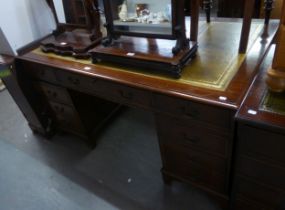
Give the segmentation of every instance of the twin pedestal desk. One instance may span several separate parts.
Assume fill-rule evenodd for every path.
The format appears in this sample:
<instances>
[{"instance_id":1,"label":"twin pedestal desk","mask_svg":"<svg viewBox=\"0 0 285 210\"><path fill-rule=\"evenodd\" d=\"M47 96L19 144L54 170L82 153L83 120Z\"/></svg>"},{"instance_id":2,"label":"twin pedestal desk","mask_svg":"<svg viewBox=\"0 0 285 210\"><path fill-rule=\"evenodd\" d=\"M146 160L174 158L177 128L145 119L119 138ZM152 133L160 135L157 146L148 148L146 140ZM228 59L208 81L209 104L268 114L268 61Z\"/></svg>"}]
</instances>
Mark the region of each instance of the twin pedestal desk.
<instances>
[{"instance_id":1,"label":"twin pedestal desk","mask_svg":"<svg viewBox=\"0 0 285 210\"><path fill-rule=\"evenodd\" d=\"M254 152L259 149L266 153L275 152L272 157L277 159L280 163L285 161L281 151L277 152L269 147L280 145L280 149L284 144L282 134L276 134L276 141L266 138L267 133L272 131L259 131L258 127L252 127L244 124L244 115L248 116L248 112L243 109L239 112L235 122L235 117L257 73L266 70L270 65L272 60L274 47L271 45L278 27L278 23L273 21L269 26L264 28L264 24L256 22L252 26L248 52L242 55L237 53L241 26L241 22L216 22L200 25L199 44L198 56L184 69L181 79L175 79L138 69L130 69L104 64L93 64L88 60L76 60L51 54L45 54L36 48L25 54L17 57L12 72L13 79L8 77L4 79L7 87L27 119L31 128L36 132L51 136L55 130L62 130L79 135L91 146L96 146L96 135L116 112L121 105L145 109L153 113L155 117L163 167L161 171L165 182L169 183L173 180L178 180L192 184L205 192L224 209L254 209L271 209L280 204L281 200L273 199L273 194L268 202L262 196L258 197L251 187L255 182L248 181L246 172L250 173L247 163L259 170L263 165L257 163L245 154L250 151ZM284 180L272 178L273 185L280 181L283 186ZM252 176L262 176L257 170ZM261 100L259 92L252 97L257 97ZM280 170L280 176L285 174L284 169ZM19 88L25 97L20 97ZM263 141L261 146L258 141ZM245 118L251 122L251 118Z\"/></svg>"}]
</instances>

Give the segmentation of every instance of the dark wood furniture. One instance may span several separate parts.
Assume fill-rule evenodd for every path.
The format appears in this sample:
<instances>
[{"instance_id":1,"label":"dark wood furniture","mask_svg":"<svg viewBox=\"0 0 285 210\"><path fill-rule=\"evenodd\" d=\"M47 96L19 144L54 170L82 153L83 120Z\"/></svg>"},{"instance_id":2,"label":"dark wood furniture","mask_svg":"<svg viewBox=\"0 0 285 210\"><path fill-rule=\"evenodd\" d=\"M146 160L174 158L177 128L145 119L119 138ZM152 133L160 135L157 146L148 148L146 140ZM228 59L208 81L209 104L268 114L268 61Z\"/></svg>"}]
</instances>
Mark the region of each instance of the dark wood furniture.
<instances>
[{"instance_id":1,"label":"dark wood furniture","mask_svg":"<svg viewBox=\"0 0 285 210\"><path fill-rule=\"evenodd\" d=\"M267 74L267 79L266 81L269 87L272 91L279 92L284 92L285 90L285 63L284 59L285 53L285 2L283 2L282 15L281 19L280 24L279 32L276 44L276 49L272 65L268 71Z\"/></svg>"},{"instance_id":2,"label":"dark wood furniture","mask_svg":"<svg viewBox=\"0 0 285 210\"><path fill-rule=\"evenodd\" d=\"M243 17L244 11L244 6L246 2L246 0L218 0L218 17L226 17L239 18ZM259 18L260 11L261 5L261 1L264 1L262 0L255 0L253 16L255 18Z\"/></svg>"},{"instance_id":3,"label":"dark wood furniture","mask_svg":"<svg viewBox=\"0 0 285 210\"><path fill-rule=\"evenodd\" d=\"M264 4L265 16L265 24L268 24L270 19L272 10L273 10L274 4L274 0L265 0L264 2L265 6Z\"/></svg>"},{"instance_id":4,"label":"dark wood furniture","mask_svg":"<svg viewBox=\"0 0 285 210\"><path fill-rule=\"evenodd\" d=\"M234 116L242 101L253 78L277 31L278 23L273 22L266 29L267 36L261 36L255 41L232 79L230 79L224 89L203 88L189 83L154 75L130 71L106 65L94 65L86 61L82 62L44 54L34 51L18 57L15 62L16 69L13 73L32 110L37 121L32 121L27 117L32 129L37 132L42 127L45 133L50 133L54 129L72 132L88 139L93 145L96 141L92 128L99 130L111 114L115 112L119 104L148 110L155 115L163 165L162 172L165 183L169 183L173 180L178 180L190 183L205 192L221 205L224 209L228 208L230 188L230 180L234 130ZM208 30L208 35L213 36L213 29L203 29L199 37L203 37ZM232 50L232 36L228 44L223 43ZM217 27L225 28L222 22L217 22ZM241 23L238 28L234 25L232 30L240 30ZM238 46L239 34L234 37ZM201 38L200 46L206 45ZM20 99L14 98L18 104ZM235 53L237 55L238 49L237 45ZM208 76L203 74L202 79ZM24 115L30 115L24 111Z\"/></svg>"},{"instance_id":5,"label":"dark wood furniture","mask_svg":"<svg viewBox=\"0 0 285 210\"><path fill-rule=\"evenodd\" d=\"M285 169L284 143L285 137L285 94L270 93L265 83L266 71L272 63L274 49L272 48L269 54L265 59L261 67L259 75L252 86L243 104L237 114L237 134L235 154L234 182L232 194L233 196L232 209L241 210L278 210L284 209L285 199L285 187L284 183Z\"/></svg>"},{"instance_id":6,"label":"dark wood furniture","mask_svg":"<svg viewBox=\"0 0 285 210\"><path fill-rule=\"evenodd\" d=\"M47 53L51 52L56 54L68 56L72 56L76 58L87 58L91 55L87 51L95 46L100 43L102 36L100 29L100 17L98 1L96 0L74 0L68 1L64 0L62 1L63 9L64 14L60 14L65 16L65 22L60 22L59 17L61 16L56 12L58 12L55 5L54 0L46 0L52 9L57 26L56 30L54 31L52 35L41 41L41 49Z\"/></svg>"},{"instance_id":7,"label":"dark wood furniture","mask_svg":"<svg viewBox=\"0 0 285 210\"><path fill-rule=\"evenodd\" d=\"M211 10L213 6L213 0L203 0L203 8L206 13L206 19L209 24L211 20Z\"/></svg>"},{"instance_id":8,"label":"dark wood furniture","mask_svg":"<svg viewBox=\"0 0 285 210\"><path fill-rule=\"evenodd\" d=\"M198 47L197 42L199 14L198 9L199 0L195 0L191 1L192 6L191 33L190 41L186 36L186 31L184 11L184 0L171 0L171 19L166 23L162 23L161 30L152 30L158 27L159 29L159 24L150 24L135 22L136 23L128 23L128 21L118 19L117 14L113 8L118 7L117 2L110 0L105 0L104 5L106 18L106 23L107 35L102 42L102 46L96 47L91 51L93 63L104 62L110 62L127 66L141 67L167 73L177 78L181 76L182 68L195 56ZM136 39L132 39L128 37L136 37L151 38L148 45ZM155 39L175 40L175 42L171 41L162 45L157 44ZM126 35L125 39L119 38ZM129 25L134 24L134 26Z\"/></svg>"}]
</instances>

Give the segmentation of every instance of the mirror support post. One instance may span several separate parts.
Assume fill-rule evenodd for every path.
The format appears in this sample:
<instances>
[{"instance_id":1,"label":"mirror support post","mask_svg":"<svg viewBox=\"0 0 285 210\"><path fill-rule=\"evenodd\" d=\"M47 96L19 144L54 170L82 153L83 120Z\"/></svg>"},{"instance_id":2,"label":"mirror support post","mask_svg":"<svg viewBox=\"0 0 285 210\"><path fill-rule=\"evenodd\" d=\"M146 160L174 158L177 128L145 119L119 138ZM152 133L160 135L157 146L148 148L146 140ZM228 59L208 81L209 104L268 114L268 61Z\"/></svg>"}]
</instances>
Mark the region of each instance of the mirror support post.
<instances>
[{"instance_id":1,"label":"mirror support post","mask_svg":"<svg viewBox=\"0 0 285 210\"><path fill-rule=\"evenodd\" d=\"M254 8L255 0L246 0L245 3L244 11L244 15L242 29L241 36L240 40L239 53L244 53L246 52L249 38L250 31L252 19Z\"/></svg>"},{"instance_id":2,"label":"mirror support post","mask_svg":"<svg viewBox=\"0 0 285 210\"><path fill-rule=\"evenodd\" d=\"M198 0L190 0L191 2L191 18L190 35L190 41L197 42L198 40L198 35L199 19L199 15L200 1Z\"/></svg>"}]
</instances>

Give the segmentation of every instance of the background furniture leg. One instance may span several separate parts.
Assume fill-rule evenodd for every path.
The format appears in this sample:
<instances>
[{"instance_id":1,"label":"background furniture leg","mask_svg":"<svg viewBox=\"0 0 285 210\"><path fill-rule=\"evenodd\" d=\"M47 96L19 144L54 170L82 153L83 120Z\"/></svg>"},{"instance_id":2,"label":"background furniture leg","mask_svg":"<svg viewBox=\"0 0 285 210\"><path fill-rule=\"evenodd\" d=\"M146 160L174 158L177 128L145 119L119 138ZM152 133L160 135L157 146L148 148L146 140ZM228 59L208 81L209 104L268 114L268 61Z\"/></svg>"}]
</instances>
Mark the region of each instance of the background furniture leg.
<instances>
[{"instance_id":1,"label":"background furniture leg","mask_svg":"<svg viewBox=\"0 0 285 210\"><path fill-rule=\"evenodd\" d=\"M199 0L191 0L191 19L190 36L190 41L197 42L198 36L199 17L199 12L200 4Z\"/></svg>"},{"instance_id":2,"label":"background furniture leg","mask_svg":"<svg viewBox=\"0 0 285 210\"><path fill-rule=\"evenodd\" d=\"M211 21L211 9L213 5L213 0L204 0L203 3L203 9L205 10L206 14L207 23L210 23Z\"/></svg>"},{"instance_id":3,"label":"background furniture leg","mask_svg":"<svg viewBox=\"0 0 285 210\"><path fill-rule=\"evenodd\" d=\"M242 30L241 35L239 50L239 53L244 53L246 52L249 38L250 30L252 19L254 8L255 0L246 0L245 3L244 14Z\"/></svg>"},{"instance_id":4,"label":"background furniture leg","mask_svg":"<svg viewBox=\"0 0 285 210\"><path fill-rule=\"evenodd\" d=\"M268 25L270 20L271 14L273 7L274 0L266 0L264 1L265 7L264 5L265 13L265 24Z\"/></svg>"},{"instance_id":5,"label":"background furniture leg","mask_svg":"<svg viewBox=\"0 0 285 210\"><path fill-rule=\"evenodd\" d=\"M269 69L267 73L267 77L266 81L268 86L269 86L269 89L275 92L281 92L285 91L285 59L284 61L285 53L285 1L283 1L282 13L280 24L279 32L277 40L275 53L272 65L272 68Z\"/></svg>"}]
</instances>

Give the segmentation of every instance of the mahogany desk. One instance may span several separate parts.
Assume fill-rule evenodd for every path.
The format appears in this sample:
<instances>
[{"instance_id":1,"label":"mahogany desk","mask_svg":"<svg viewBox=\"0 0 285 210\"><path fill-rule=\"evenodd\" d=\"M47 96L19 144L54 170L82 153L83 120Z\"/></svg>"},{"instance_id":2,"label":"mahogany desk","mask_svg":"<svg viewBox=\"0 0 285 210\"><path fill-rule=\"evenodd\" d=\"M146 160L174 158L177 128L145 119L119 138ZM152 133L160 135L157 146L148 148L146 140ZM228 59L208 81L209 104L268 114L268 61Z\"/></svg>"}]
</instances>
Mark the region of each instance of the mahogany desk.
<instances>
[{"instance_id":1,"label":"mahogany desk","mask_svg":"<svg viewBox=\"0 0 285 210\"><path fill-rule=\"evenodd\" d=\"M93 136L92 126L99 129L115 111L120 104L148 110L154 114L163 164L162 172L164 180L167 184L173 179L190 183L206 192L226 208L229 200L230 188L230 179L234 131L234 117L256 73L263 58L272 42L279 24L273 21L263 33L263 27L255 26L252 42L246 55L237 55L241 26L241 22L218 22L200 25L199 44L199 53L196 59L191 62L180 80L171 79L161 75L155 75L135 69L132 71L108 65L94 65L89 61L80 61L44 54L36 49L16 58L13 72L25 96L38 119L29 122L31 127L35 132L49 133L55 129L59 129L72 132L88 139ZM95 142L86 141L92 144Z\"/></svg>"},{"instance_id":2,"label":"mahogany desk","mask_svg":"<svg viewBox=\"0 0 285 210\"><path fill-rule=\"evenodd\" d=\"M284 181L285 173L285 158L284 154L285 146L285 94L278 94L269 92L265 83L266 72L272 64L272 57L274 49L271 49L270 55L265 60L258 77L253 84L243 104L237 114L237 134L236 141L237 145L235 155L236 163L234 168L235 174L233 193L233 209L254 210L277 210L285 209L285 185Z\"/></svg>"}]
</instances>

